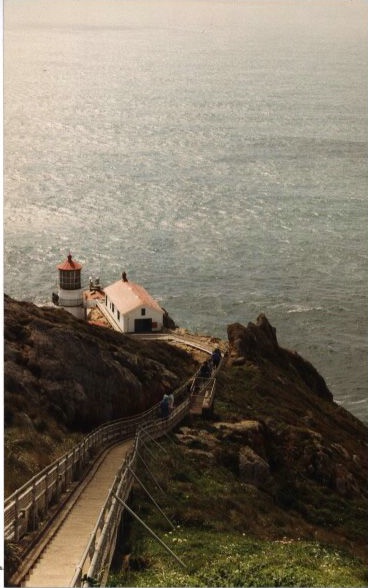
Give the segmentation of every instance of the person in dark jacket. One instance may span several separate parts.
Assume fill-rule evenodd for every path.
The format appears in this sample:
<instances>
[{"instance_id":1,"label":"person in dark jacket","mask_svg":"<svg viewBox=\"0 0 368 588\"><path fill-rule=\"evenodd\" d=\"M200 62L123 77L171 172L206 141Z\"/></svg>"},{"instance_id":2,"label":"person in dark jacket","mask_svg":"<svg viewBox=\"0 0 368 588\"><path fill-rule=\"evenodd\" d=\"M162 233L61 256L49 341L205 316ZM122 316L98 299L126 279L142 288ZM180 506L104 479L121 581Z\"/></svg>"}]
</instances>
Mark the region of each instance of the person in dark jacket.
<instances>
[{"instance_id":1,"label":"person in dark jacket","mask_svg":"<svg viewBox=\"0 0 368 588\"><path fill-rule=\"evenodd\" d=\"M212 369L211 366L211 360L208 360L204 362L201 367L198 375L202 378L208 378L211 374Z\"/></svg>"},{"instance_id":2,"label":"person in dark jacket","mask_svg":"<svg viewBox=\"0 0 368 588\"><path fill-rule=\"evenodd\" d=\"M212 353L212 361L215 369L217 368L220 363L222 356L221 357L221 352L219 348L216 348Z\"/></svg>"},{"instance_id":3,"label":"person in dark jacket","mask_svg":"<svg viewBox=\"0 0 368 588\"><path fill-rule=\"evenodd\" d=\"M174 394L171 392L168 396L169 413L171 413L173 409L174 405Z\"/></svg>"},{"instance_id":4,"label":"person in dark jacket","mask_svg":"<svg viewBox=\"0 0 368 588\"><path fill-rule=\"evenodd\" d=\"M164 395L160 403L161 417L164 418L168 418L169 414L169 398L167 394L164 394Z\"/></svg>"}]
</instances>

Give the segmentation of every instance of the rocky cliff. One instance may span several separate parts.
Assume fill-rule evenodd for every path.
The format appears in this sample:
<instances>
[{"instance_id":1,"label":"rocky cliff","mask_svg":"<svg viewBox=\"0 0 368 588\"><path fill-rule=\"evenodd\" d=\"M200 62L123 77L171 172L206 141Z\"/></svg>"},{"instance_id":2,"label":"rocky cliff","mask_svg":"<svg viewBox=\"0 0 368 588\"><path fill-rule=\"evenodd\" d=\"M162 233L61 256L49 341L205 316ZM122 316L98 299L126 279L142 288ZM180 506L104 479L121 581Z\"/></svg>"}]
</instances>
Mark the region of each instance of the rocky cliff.
<instances>
[{"instance_id":1,"label":"rocky cliff","mask_svg":"<svg viewBox=\"0 0 368 588\"><path fill-rule=\"evenodd\" d=\"M228 325L228 352L216 377L216 403L211 418L188 419L175 430L170 439L160 440L161 448L154 447L148 466L154 468L159 459L161 467L154 473L163 492L155 494L171 520L179 523L178 528L164 535L176 553L188 566L181 574L167 555L136 522L132 523L130 536L122 540L111 577L111 585L166 586L366 586L368 492L367 427L335 402L323 378L312 365L297 353L279 346L275 329L263 314L253 323ZM164 530L164 523L139 485L134 490L132 507L151 528ZM121 554L129 556L130 576L121 568ZM143 467L137 473L146 484L151 483Z\"/></svg>"},{"instance_id":2,"label":"rocky cliff","mask_svg":"<svg viewBox=\"0 0 368 588\"><path fill-rule=\"evenodd\" d=\"M165 455L161 456L163 466L157 475L163 477L162 484L174 498L173 517L185 524L221 530L236 529L264 539L274 539L283 535L312 538L343 546L353 553L367 558L366 548L368 492L367 427L336 403L322 376L298 353L279 347L275 330L264 315L260 315L256 323L228 325L228 352L218 375L215 409L212 419L185 422L175 431L177 461L165 464ZM5 492L13 490L83 434L108 419L131 415L149 407L161 397L164 391L175 388L193 374L199 363L187 351L159 342L150 343L140 342L112 331L76 320L66 312L12 300L5 296L5 395ZM208 496L204 491L207 483L211 489ZM217 477L227 481L217 484Z\"/></svg>"},{"instance_id":3,"label":"rocky cliff","mask_svg":"<svg viewBox=\"0 0 368 588\"><path fill-rule=\"evenodd\" d=\"M5 429L5 492L13 490L39 470L77 438L79 434L88 432L105 421L135 414L150 407L161 398L164 393L177 387L194 372L196 364L191 355L162 342L150 343L137 341L109 329L91 325L76 319L64 310L51 308L40 308L26 302L18 302L5 295L4 310L4 407Z\"/></svg>"},{"instance_id":4,"label":"rocky cliff","mask_svg":"<svg viewBox=\"0 0 368 588\"><path fill-rule=\"evenodd\" d=\"M228 356L218 376L215 412L211 423L201 422L193 425L181 427L176 436L183 455L194 459L200 472L223 467L229 472L228 480L232 480L231 497L226 491L213 498L218 511L203 509L202 525L212 525L210 518L228 530L224 521L231 518L231 528L250 533L259 538L274 540L282 535L323 541L329 544L342 546L352 553L367 559L366 541L367 533L368 481L367 427L335 402L323 378L312 365L295 352L279 347L276 332L263 314L256 321L245 326L238 323L228 326ZM182 511L183 518L198 520L201 492L200 487L185 490L198 498L195 510ZM231 505L227 511L219 513L220 503Z\"/></svg>"}]
</instances>

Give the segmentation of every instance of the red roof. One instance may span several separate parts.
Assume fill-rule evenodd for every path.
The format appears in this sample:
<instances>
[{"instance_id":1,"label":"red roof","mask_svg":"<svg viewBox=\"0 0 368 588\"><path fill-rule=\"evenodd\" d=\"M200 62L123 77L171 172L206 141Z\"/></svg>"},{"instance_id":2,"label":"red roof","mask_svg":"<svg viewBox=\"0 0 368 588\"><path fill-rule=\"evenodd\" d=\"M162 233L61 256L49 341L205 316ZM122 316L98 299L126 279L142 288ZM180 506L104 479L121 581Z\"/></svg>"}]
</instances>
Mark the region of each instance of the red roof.
<instances>
[{"instance_id":1,"label":"red roof","mask_svg":"<svg viewBox=\"0 0 368 588\"><path fill-rule=\"evenodd\" d=\"M79 262L73 260L71 254L69 254L67 260L57 266L57 269L66 271L79 270L83 267L82 266Z\"/></svg>"},{"instance_id":2,"label":"red roof","mask_svg":"<svg viewBox=\"0 0 368 588\"><path fill-rule=\"evenodd\" d=\"M162 309L159 305L145 289L144 287L133 282L120 280L104 288L105 293L116 305L118 310L119 310L124 314L142 306L146 306L159 312L163 313Z\"/></svg>"}]
</instances>

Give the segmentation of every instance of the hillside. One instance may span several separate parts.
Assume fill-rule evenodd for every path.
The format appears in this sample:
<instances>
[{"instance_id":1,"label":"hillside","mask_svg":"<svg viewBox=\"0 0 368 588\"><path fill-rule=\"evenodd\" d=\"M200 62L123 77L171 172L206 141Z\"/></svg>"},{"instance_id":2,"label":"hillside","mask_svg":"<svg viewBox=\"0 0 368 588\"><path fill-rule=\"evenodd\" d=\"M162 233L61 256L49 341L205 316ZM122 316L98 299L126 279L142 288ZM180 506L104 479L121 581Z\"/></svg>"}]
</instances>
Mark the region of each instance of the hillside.
<instances>
[{"instance_id":1,"label":"hillside","mask_svg":"<svg viewBox=\"0 0 368 588\"><path fill-rule=\"evenodd\" d=\"M180 557L190 564L186 572L179 576L176 565L136 523L128 520L129 536L119 544L110 585L182 586L271 585L367 585L362 566L368 559L366 543L368 494L367 427L336 403L322 376L296 352L280 348L275 331L263 314L254 323L228 325L228 342L218 342L229 349L218 376L215 409L211 418L188 419L146 457L165 493L157 492L144 471L138 473L179 528L169 535L164 521L138 484L133 493L133 507L160 535L164 534ZM6 296L4 311L5 488L8 494L73 444L84 434L103 422L144 410L159 400L164 392L175 388L192 376L203 357L162 342L143 342L75 319L66 312L15 301ZM121 573L122 554L129 555L128 575ZM212 566L201 569L208 558Z\"/></svg>"},{"instance_id":2,"label":"hillside","mask_svg":"<svg viewBox=\"0 0 368 588\"><path fill-rule=\"evenodd\" d=\"M4 308L4 381L5 459L5 495L9 494L46 465L69 448L81 436L106 421L132 415L145 410L160 400L164 392L174 389L192 375L198 362L184 350L173 347L163 342L139 342L109 329L91 325L76 319L64 310L52 308L40 308L30 303L15 301L5 295Z\"/></svg>"},{"instance_id":3,"label":"hillside","mask_svg":"<svg viewBox=\"0 0 368 588\"><path fill-rule=\"evenodd\" d=\"M162 440L162 452L154 447L154 459L147 457L152 468L158 458L163 466L157 474L164 496L156 489L143 470L140 474L170 518L178 524L177 530L168 532L167 525L138 486L135 490L133 506L147 524L155 529L187 566L185 572L136 522L132 522L130 541L121 544L115 572L110 577L111 585L168 586L329 586L366 585L365 567L368 557L366 544L368 495L367 488L367 427L335 402L323 379L313 366L296 353L279 347L275 330L262 314L255 324L249 323L247 327L237 324L228 326L229 352L226 363L218 376L216 405L213 419L183 423L169 440ZM129 553L130 569L122 574L119 567L122 553Z\"/></svg>"}]
</instances>

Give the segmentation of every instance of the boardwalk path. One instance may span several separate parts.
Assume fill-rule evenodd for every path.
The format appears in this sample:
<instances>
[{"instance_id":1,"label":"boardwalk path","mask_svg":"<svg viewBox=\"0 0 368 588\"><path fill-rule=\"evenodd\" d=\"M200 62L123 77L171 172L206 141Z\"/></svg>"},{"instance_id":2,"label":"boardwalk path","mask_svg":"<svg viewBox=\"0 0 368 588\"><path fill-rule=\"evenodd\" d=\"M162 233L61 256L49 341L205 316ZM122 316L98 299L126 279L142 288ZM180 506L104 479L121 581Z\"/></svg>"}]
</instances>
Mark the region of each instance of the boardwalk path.
<instances>
[{"instance_id":1,"label":"boardwalk path","mask_svg":"<svg viewBox=\"0 0 368 588\"><path fill-rule=\"evenodd\" d=\"M34 587L46 586L50 588L70 586L75 578L75 573L81 562L94 531L96 523L114 481L116 474L123 462L125 457L133 447L134 440L130 439L108 450L95 469L92 475L80 485L79 489L63 507L64 519L62 523L55 523L55 533L45 537L44 547L40 543L41 555L20 585ZM165 338L171 343L187 346L194 348L200 361L211 352L211 347L207 341L198 344L198 339L189 342L186 337L178 337L170 335L150 337L151 338ZM202 405L204 394L204 389L196 399ZM199 414L196 403L191 412Z\"/></svg>"},{"instance_id":2,"label":"boardwalk path","mask_svg":"<svg viewBox=\"0 0 368 588\"><path fill-rule=\"evenodd\" d=\"M76 567L81 559L101 509L118 469L121 465L125 456L132 447L134 441L130 440L110 449L95 474L81 494L71 510L67 518L58 530L30 574L29 579L22 585L32 587L46 587L51 588L69 586L75 572Z\"/></svg>"}]
</instances>

